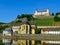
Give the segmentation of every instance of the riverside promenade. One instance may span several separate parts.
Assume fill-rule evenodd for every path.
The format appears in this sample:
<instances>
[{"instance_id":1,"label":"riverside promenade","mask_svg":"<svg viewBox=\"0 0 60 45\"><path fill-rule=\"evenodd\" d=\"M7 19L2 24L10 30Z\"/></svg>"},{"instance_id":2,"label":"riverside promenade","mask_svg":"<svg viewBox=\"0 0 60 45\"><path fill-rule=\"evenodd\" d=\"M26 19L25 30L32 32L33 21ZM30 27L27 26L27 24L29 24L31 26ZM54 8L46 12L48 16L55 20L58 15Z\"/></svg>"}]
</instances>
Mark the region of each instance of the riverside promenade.
<instances>
[{"instance_id":1,"label":"riverside promenade","mask_svg":"<svg viewBox=\"0 0 60 45\"><path fill-rule=\"evenodd\" d=\"M19 37L21 39L33 40L60 40L60 35L54 35L42 34L24 34L20 35L17 35L17 37Z\"/></svg>"},{"instance_id":2,"label":"riverside promenade","mask_svg":"<svg viewBox=\"0 0 60 45\"><path fill-rule=\"evenodd\" d=\"M28 40L51 40L49 41L53 40L57 40L58 41L59 40L60 42L60 35L51 35L39 34L19 34L21 35L16 34L15 36L2 36L2 38L4 38L11 39L9 38L15 39ZM0 35L0 37L1 37L1 36Z\"/></svg>"},{"instance_id":3,"label":"riverside promenade","mask_svg":"<svg viewBox=\"0 0 60 45\"><path fill-rule=\"evenodd\" d=\"M37 28L60 28L60 26L37 26Z\"/></svg>"}]
</instances>

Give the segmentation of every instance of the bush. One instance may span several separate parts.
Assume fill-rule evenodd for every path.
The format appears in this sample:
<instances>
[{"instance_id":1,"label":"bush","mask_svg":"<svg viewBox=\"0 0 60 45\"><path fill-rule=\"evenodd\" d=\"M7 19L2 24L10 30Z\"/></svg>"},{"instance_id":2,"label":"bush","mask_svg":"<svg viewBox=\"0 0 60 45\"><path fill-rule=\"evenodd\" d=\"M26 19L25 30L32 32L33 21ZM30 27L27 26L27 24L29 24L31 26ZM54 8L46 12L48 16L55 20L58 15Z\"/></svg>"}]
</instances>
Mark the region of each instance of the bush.
<instances>
[{"instance_id":1,"label":"bush","mask_svg":"<svg viewBox=\"0 0 60 45\"><path fill-rule=\"evenodd\" d=\"M10 27L7 25L3 26L0 26L0 33L2 33L5 28Z\"/></svg>"},{"instance_id":2,"label":"bush","mask_svg":"<svg viewBox=\"0 0 60 45\"><path fill-rule=\"evenodd\" d=\"M56 16L54 17L54 21L60 21L60 17Z\"/></svg>"},{"instance_id":3,"label":"bush","mask_svg":"<svg viewBox=\"0 0 60 45\"><path fill-rule=\"evenodd\" d=\"M41 32L41 28L38 28L37 30L37 34L40 34Z\"/></svg>"},{"instance_id":4,"label":"bush","mask_svg":"<svg viewBox=\"0 0 60 45\"><path fill-rule=\"evenodd\" d=\"M23 15L19 15L18 14L17 19L19 19L26 17L30 22L33 18L32 14L21 14Z\"/></svg>"}]
</instances>

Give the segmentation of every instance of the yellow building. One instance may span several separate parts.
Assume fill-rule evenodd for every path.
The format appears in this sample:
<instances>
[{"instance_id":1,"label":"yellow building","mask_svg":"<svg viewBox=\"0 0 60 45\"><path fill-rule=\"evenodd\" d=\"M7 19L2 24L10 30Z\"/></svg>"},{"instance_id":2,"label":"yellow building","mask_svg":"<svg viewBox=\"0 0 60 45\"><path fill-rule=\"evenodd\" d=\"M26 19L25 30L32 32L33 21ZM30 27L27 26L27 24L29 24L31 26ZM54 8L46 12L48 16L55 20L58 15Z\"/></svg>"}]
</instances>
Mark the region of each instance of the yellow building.
<instances>
[{"instance_id":1,"label":"yellow building","mask_svg":"<svg viewBox=\"0 0 60 45\"><path fill-rule=\"evenodd\" d=\"M23 18L23 20L21 24L20 23L20 27L18 31L18 34L35 34L36 32L36 23L34 22L28 22L27 18Z\"/></svg>"},{"instance_id":2,"label":"yellow building","mask_svg":"<svg viewBox=\"0 0 60 45\"><path fill-rule=\"evenodd\" d=\"M36 34L36 27L37 29L36 24L35 22L30 22L26 19L28 18L23 18L22 23L17 26L15 26L17 25L13 26L13 30L14 32L18 32L18 34ZM31 40L17 40L17 43L20 45L31 45L29 44L34 45L35 45L35 41L33 40L29 41ZM18 27L18 28L17 29L17 27Z\"/></svg>"},{"instance_id":3,"label":"yellow building","mask_svg":"<svg viewBox=\"0 0 60 45\"><path fill-rule=\"evenodd\" d=\"M30 22L26 19L28 18L23 18L22 23L20 25L20 29L18 30L18 34L35 34L36 32L36 23L34 22ZM27 44L28 45L30 45L30 42L31 42L32 45L35 45L35 41L34 40L28 41L30 40L27 40L25 41L20 40L20 41L17 42L22 42L18 44L22 45L27 45L26 44L25 44L26 42L27 41Z\"/></svg>"}]
</instances>

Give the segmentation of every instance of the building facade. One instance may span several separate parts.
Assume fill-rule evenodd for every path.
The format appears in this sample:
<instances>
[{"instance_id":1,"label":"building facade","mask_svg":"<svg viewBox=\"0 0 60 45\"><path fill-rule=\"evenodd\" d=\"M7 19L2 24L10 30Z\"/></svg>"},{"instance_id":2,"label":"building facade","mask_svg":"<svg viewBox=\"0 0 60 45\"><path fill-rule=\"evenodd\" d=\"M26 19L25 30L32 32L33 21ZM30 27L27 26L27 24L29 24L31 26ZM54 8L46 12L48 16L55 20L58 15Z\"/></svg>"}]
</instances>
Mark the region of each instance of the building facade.
<instances>
[{"instance_id":1,"label":"building facade","mask_svg":"<svg viewBox=\"0 0 60 45\"><path fill-rule=\"evenodd\" d=\"M11 28L5 28L7 29L3 30L3 36L12 36L13 34L13 32Z\"/></svg>"},{"instance_id":2,"label":"building facade","mask_svg":"<svg viewBox=\"0 0 60 45\"><path fill-rule=\"evenodd\" d=\"M41 11L35 10L35 14L34 12L33 16L35 18L39 16L50 16L50 12L48 8L47 10L43 11Z\"/></svg>"},{"instance_id":3,"label":"building facade","mask_svg":"<svg viewBox=\"0 0 60 45\"><path fill-rule=\"evenodd\" d=\"M34 22L29 22L25 17L20 25L20 27L18 31L18 34L35 34L36 30L36 23Z\"/></svg>"},{"instance_id":4,"label":"building facade","mask_svg":"<svg viewBox=\"0 0 60 45\"><path fill-rule=\"evenodd\" d=\"M13 29L13 32L17 32L17 34L36 34L36 29L37 27L36 27L36 23L35 22L30 22L27 20L27 18L23 18L22 23L16 26L16 25L11 28ZM32 45L35 45L35 41L33 40L30 41L30 40L19 40L17 42L15 42L16 44L18 43L19 45L29 45L32 44ZM14 42L14 41L13 41ZM13 44L14 44L14 43Z\"/></svg>"},{"instance_id":5,"label":"building facade","mask_svg":"<svg viewBox=\"0 0 60 45\"><path fill-rule=\"evenodd\" d=\"M18 30L20 29L20 24L18 25L15 24L13 27L12 25L13 35L18 34Z\"/></svg>"},{"instance_id":6,"label":"building facade","mask_svg":"<svg viewBox=\"0 0 60 45\"><path fill-rule=\"evenodd\" d=\"M60 28L44 28L41 30L41 34L54 34L59 35L60 33Z\"/></svg>"}]
</instances>

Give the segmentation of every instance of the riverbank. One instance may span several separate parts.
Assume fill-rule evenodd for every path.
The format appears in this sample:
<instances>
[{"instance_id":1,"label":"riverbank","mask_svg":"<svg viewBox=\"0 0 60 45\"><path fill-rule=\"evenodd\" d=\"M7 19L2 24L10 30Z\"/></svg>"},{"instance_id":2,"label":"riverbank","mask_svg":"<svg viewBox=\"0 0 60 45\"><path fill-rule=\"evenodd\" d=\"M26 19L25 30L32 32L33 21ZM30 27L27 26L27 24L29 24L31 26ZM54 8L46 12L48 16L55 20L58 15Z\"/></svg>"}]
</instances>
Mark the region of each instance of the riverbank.
<instances>
[{"instance_id":1,"label":"riverbank","mask_svg":"<svg viewBox=\"0 0 60 45\"><path fill-rule=\"evenodd\" d=\"M39 34L20 34L22 35L10 36L2 36L2 38L9 39L20 39L25 40L23 39L28 40L60 40L60 35L51 35Z\"/></svg>"}]
</instances>

